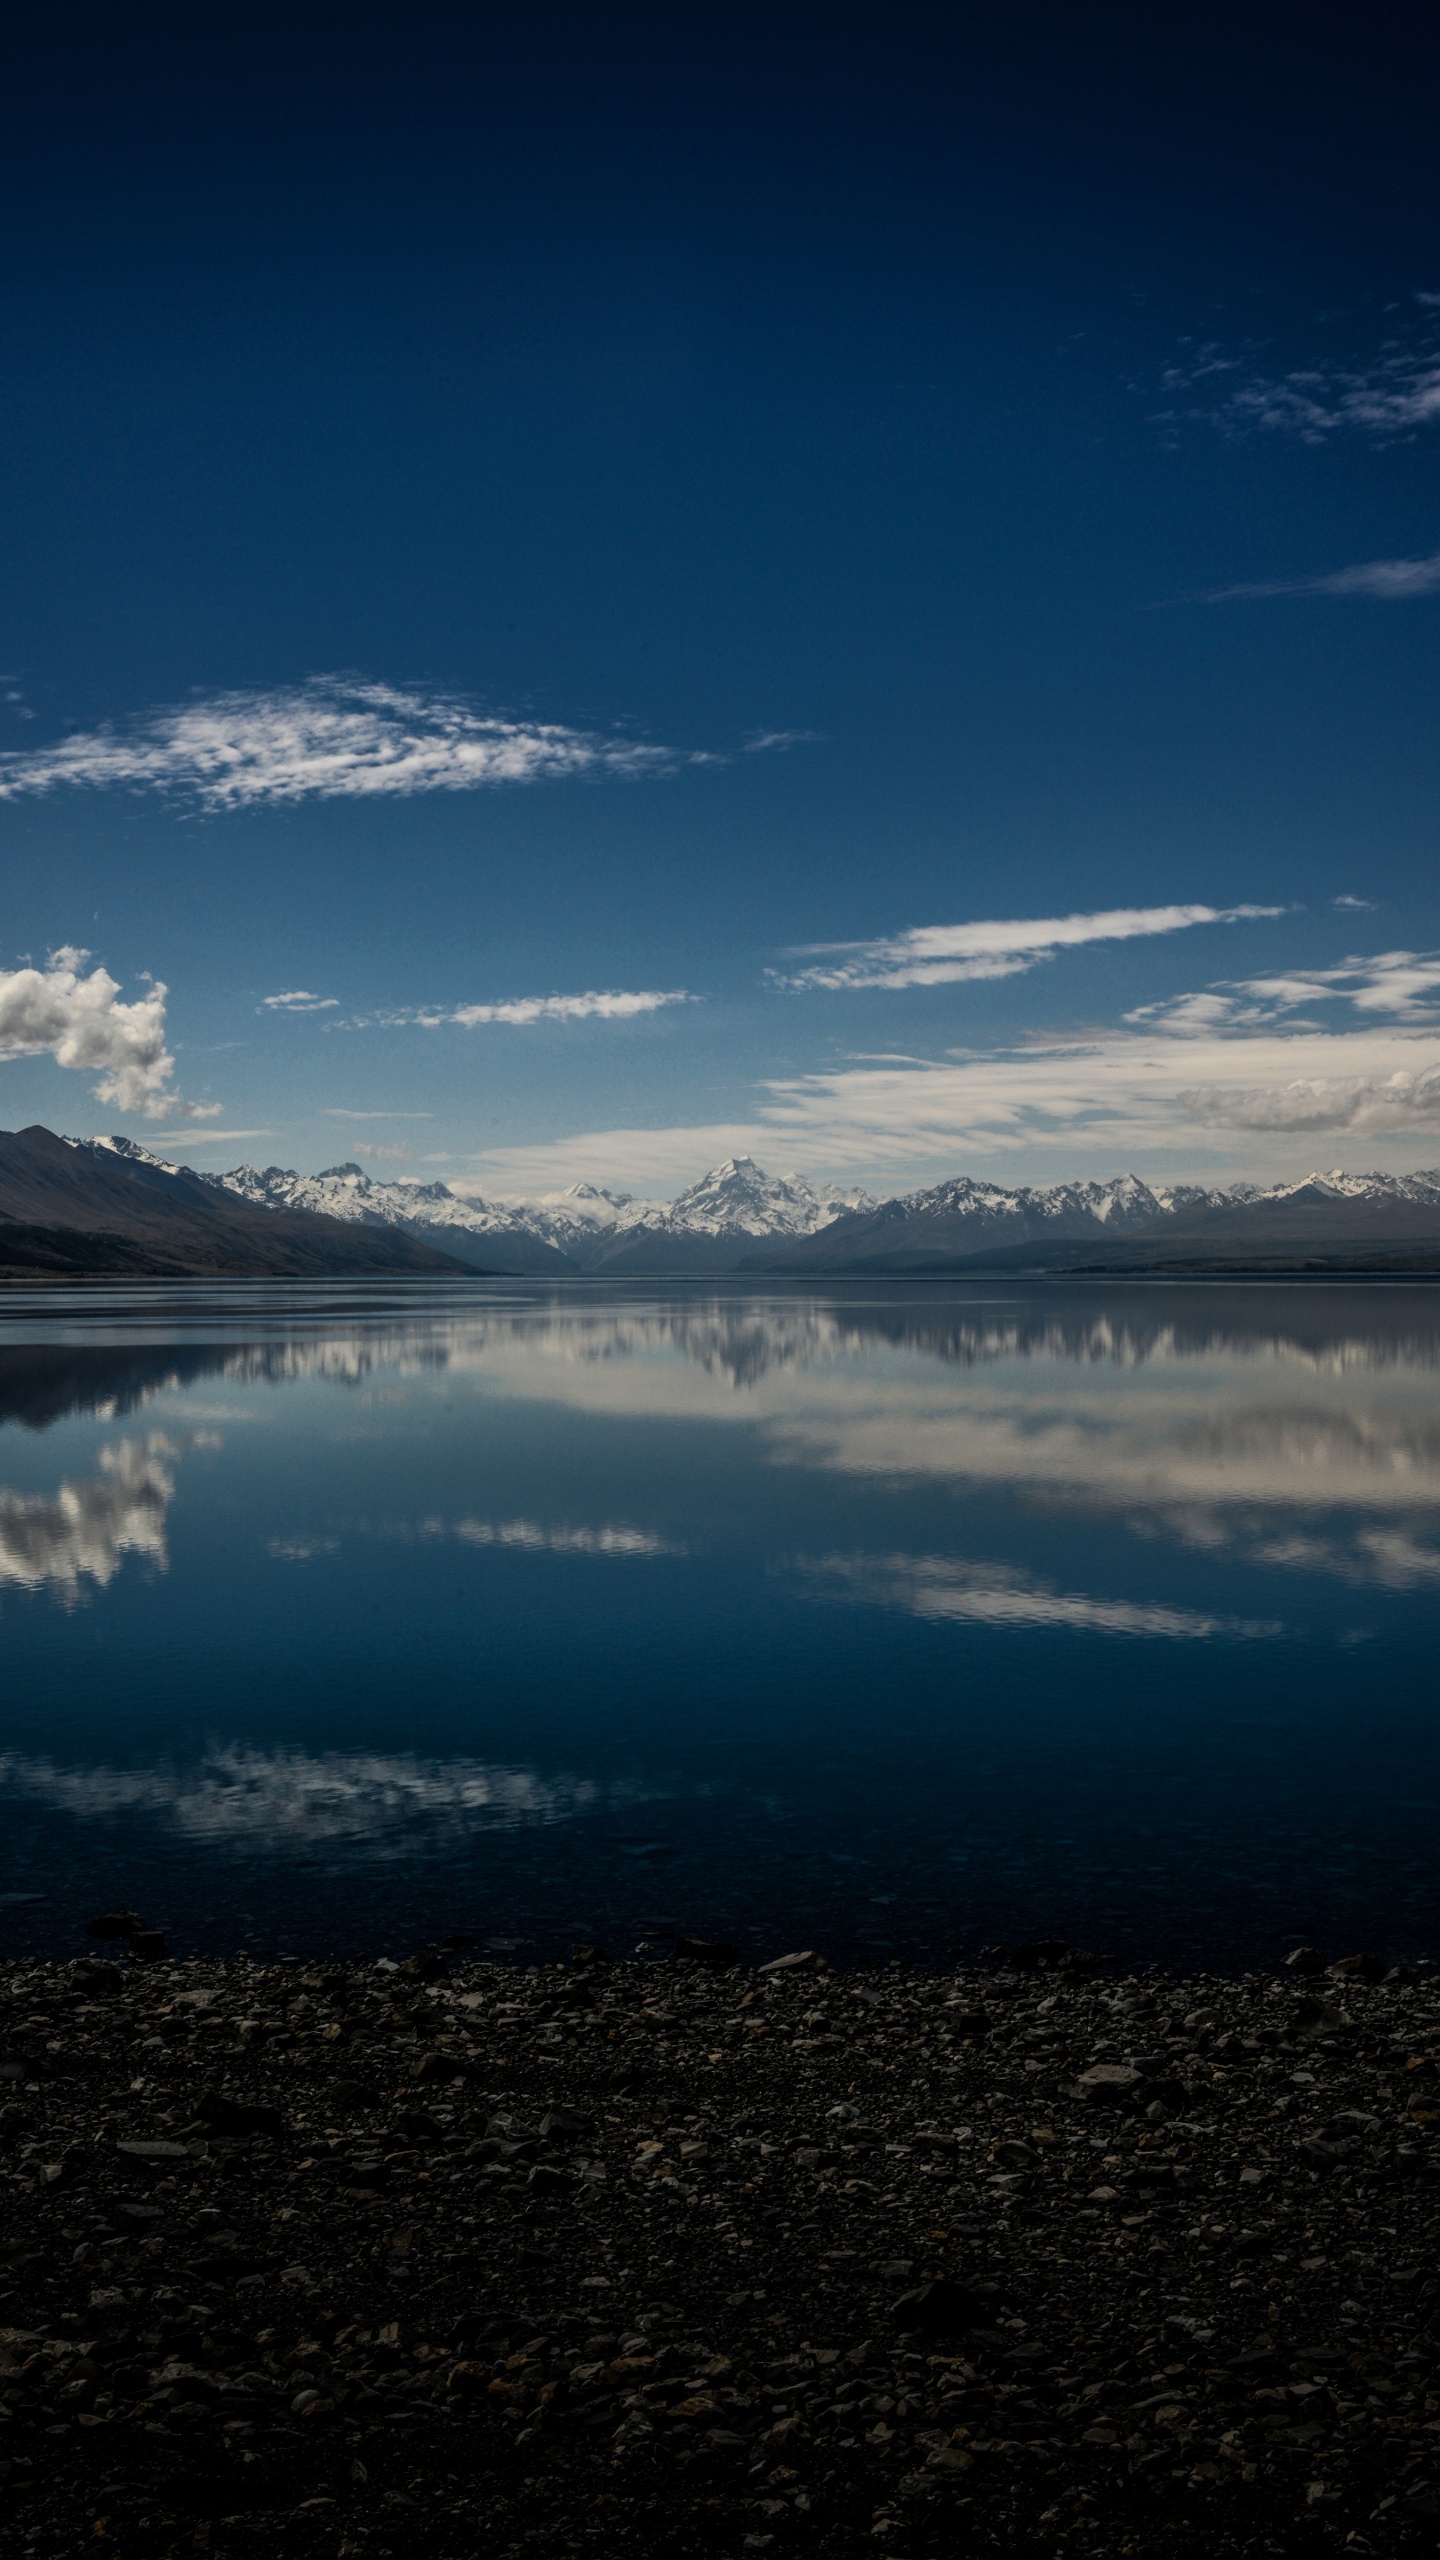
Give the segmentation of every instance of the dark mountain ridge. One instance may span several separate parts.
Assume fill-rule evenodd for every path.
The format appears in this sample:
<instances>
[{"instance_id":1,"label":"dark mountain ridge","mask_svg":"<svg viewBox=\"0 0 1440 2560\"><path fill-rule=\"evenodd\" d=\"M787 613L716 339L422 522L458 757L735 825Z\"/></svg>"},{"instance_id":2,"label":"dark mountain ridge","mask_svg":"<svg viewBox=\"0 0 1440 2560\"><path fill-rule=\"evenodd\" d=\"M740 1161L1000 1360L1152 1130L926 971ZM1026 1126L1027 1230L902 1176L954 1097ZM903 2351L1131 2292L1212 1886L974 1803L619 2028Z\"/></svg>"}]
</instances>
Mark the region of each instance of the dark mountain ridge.
<instances>
[{"instance_id":1,"label":"dark mountain ridge","mask_svg":"<svg viewBox=\"0 0 1440 2560\"><path fill-rule=\"evenodd\" d=\"M103 1277L314 1277L378 1274L455 1274L472 1267L391 1227L361 1228L309 1211L255 1209L185 1169L169 1172L151 1162L134 1162L77 1145L37 1124L17 1132L0 1132L0 1276L32 1278Z\"/></svg>"}]
</instances>

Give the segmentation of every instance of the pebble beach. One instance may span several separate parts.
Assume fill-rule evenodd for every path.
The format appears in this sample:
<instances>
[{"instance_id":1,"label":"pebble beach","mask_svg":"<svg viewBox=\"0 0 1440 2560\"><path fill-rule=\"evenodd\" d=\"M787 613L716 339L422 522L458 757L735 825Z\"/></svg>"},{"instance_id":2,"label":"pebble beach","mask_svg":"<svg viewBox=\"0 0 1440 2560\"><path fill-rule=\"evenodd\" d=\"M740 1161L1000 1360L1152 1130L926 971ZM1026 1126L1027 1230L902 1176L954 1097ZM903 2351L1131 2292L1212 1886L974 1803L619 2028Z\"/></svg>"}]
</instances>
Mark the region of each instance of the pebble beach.
<instances>
[{"instance_id":1,"label":"pebble beach","mask_svg":"<svg viewBox=\"0 0 1440 2560\"><path fill-rule=\"evenodd\" d=\"M1302 1949L1284 1970L1236 1979L1117 1974L1053 1943L919 1973L838 1971L803 1947L758 1967L695 1941L664 1963L577 1947L570 1962L528 1969L476 1959L463 1944L347 1965L175 1960L128 1914L94 1957L0 1971L0 2166L6 2201L0 2280L0 2462L5 2548L41 2555L301 2552L336 2560L569 2553L839 2555L1424 2552L1440 2534L1440 1993L1430 1972Z\"/></svg>"}]
</instances>

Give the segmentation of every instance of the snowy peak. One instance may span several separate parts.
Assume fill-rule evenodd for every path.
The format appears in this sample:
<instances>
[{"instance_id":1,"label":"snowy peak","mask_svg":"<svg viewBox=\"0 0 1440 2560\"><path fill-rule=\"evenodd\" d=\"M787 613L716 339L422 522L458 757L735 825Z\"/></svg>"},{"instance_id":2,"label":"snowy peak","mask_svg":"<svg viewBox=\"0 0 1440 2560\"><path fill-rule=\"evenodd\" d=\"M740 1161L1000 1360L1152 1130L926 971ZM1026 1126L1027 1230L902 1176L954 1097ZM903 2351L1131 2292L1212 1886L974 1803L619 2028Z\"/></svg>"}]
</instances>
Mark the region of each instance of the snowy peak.
<instances>
[{"instance_id":1,"label":"snowy peak","mask_svg":"<svg viewBox=\"0 0 1440 2560\"><path fill-rule=\"evenodd\" d=\"M530 1199L498 1199L458 1192L441 1180L377 1180L352 1160L311 1175L275 1166L199 1174L154 1155L135 1140L113 1136L65 1143L121 1159L144 1181L180 1176L264 1209L311 1211L355 1224L396 1227L491 1272L525 1274L724 1272L744 1267L771 1246L778 1268L840 1269L909 1255L959 1257L1131 1238L1146 1251L1171 1238L1190 1245L1227 1233L1331 1239L1427 1235L1440 1219L1440 1169L1406 1174L1326 1172L1268 1186L1150 1185L1135 1175L1012 1189L965 1173L879 1203L863 1189L769 1174L750 1156L731 1157L702 1174L671 1202L643 1200L588 1180Z\"/></svg>"},{"instance_id":2,"label":"snowy peak","mask_svg":"<svg viewBox=\"0 0 1440 2560\"><path fill-rule=\"evenodd\" d=\"M753 1236L786 1235L805 1236L830 1223L846 1209L873 1209L877 1203L865 1192L812 1183L803 1176L784 1178L767 1175L752 1157L731 1158L706 1173L679 1196L668 1212L668 1223L677 1230L692 1234L717 1235L731 1231Z\"/></svg>"}]
</instances>

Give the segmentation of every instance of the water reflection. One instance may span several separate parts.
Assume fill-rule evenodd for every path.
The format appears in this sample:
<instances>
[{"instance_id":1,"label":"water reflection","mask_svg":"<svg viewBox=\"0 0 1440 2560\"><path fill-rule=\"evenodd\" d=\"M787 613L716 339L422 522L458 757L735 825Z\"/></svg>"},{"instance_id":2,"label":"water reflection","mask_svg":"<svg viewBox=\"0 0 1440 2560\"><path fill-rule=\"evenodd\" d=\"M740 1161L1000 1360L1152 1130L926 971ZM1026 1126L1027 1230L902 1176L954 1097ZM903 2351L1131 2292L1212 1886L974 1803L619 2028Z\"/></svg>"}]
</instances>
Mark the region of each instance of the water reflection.
<instances>
[{"instance_id":1,"label":"water reflection","mask_svg":"<svg viewBox=\"0 0 1440 2560\"><path fill-rule=\"evenodd\" d=\"M0 1585L49 1593L73 1607L114 1580L126 1555L143 1557L155 1571L167 1566L166 1523L175 1488L176 1445L158 1431L143 1440L132 1437L100 1452L98 1476L88 1480L62 1482L53 1495L28 1495L0 1486Z\"/></svg>"},{"instance_id":2,"label":"water reflection","mask_svg":"<svg viewBox=\"0 0 1440 2560\"><path fill-rule=\"evenodd\" d=\"M68 1766L19 1754L0 1756L0 1788L90 1823L143 1816L191 1844L287 1856L342 1850L392 1858L449 1847L481 1831L561 1823L608 1802L631 1803L635 1791L606 1789L583 1777L543 1778L531 1770L466 1761L427 1760L411 1754L315 1753L216 1748L194 1765L183 1767Z\"/></svg>"},{"instance_id":3,"label":"water reflection","mask_svg":"<svg viewBox=\"0 0 1440 2560\"><path fill-rule=\"evenodd\" d=\"M1283 1623L1214 1615L1180 1607L1109 1599L1051 1588L1018 1568L943 1556L892 1554L796 1559L793 1570L821 1596L903 1611L919 1619L1010 1629L1065 1628L1103 1635L1196 1641L1219 1636L1244 1639L1277 1637L1285 1633Z\"/></svg>"},{"instance_id":4,"label":"water reflection","mask_svg":"<svg viewBox=\"0 0 1440 2560\"><path fill-rule=\"evenodd\" d=\"M1417 1286L562 1287L477 1283L13 1293L0 1298L0 1845L21 1887L71 1872L79 1904L157 1902L228 1944L214 1878L291 1913L306 1875L365 1869L366 1893L324 1906L362 1941L388 1892L436 1921L554 1937L571 1912L618 1945L656 1922L639 1873L664 1868L670 1916L718 1933L925 1947L1017 1931L1120 1943L1144 1923L1203 1955L1287 1926L1324 1939L1326 1909L1367 1909L1412 1947L1435 1898L1430 1840L1440 1769L1429 1665L1440 1560L1440 1292ZM657 1836L617 1843L609 1817L645 1805Z\"/></svg>"}]
</instances>

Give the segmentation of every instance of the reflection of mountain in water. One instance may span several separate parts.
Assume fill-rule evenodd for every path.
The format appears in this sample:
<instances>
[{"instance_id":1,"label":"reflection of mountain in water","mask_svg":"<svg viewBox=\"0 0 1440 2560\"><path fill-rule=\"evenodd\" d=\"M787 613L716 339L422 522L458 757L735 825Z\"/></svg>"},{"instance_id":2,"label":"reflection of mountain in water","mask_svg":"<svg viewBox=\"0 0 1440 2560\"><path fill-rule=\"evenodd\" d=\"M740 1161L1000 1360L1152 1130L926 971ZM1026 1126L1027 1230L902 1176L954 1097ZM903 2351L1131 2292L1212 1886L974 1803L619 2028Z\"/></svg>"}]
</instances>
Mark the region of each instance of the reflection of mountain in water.
<instances>
[{"instance_id":1,"label":"reflection of mountain in water","mask_svg":"<svg viewBox=\"0 0 1440 2560\"><path fill-rule=\"evenodd\" d=\"M90 1480L63 1483L54 1495L25 1495L0 1487L0 1585L30 1590L47 1589L71 1607L86 1597L85 1585L103 1588L115 1578L127 1553L144 1556L157 1571L166 1569L166 1521L175 1486L171 1463L177 1453L170 1441L156 1432L143 1441L133 1438L101 1453L99 1476Z\"/></svg>"},{"instance_id":2,"label":"reflection of mountain in water","mask_svg":"<svg viewBox=\"0 0 1440 2560\"><path fill-rule=\"evenodd\" d=\"M866 1287L665 1291L511 1284L502 1290L471 1285L460 1302L433 1284L409 1301L402 1290L326 1289L323 1302L274 1289L244 1305L225 1292L201 1292L170 1310L156 1297L138 1309L147 1340L0 1342L0 1420L40 1431L69 1413L121 1418L160 1395L212 1378L237 1387L321 1379L354 1388L384 1370L414 1375L455 1365L474 1371L501 1351L568 1366L675 1359L742 1393L777 1373L822 1371L889 1350L962 1370L1018 1361L1111 1369L1238 1359L1341 1373L1355 1370L1440 1369L1440 1291L1424 1285L1220 1284L1197 1286ZM207 1316L230 1337L207 1340Z\"/></svg>"}]
</instances>

